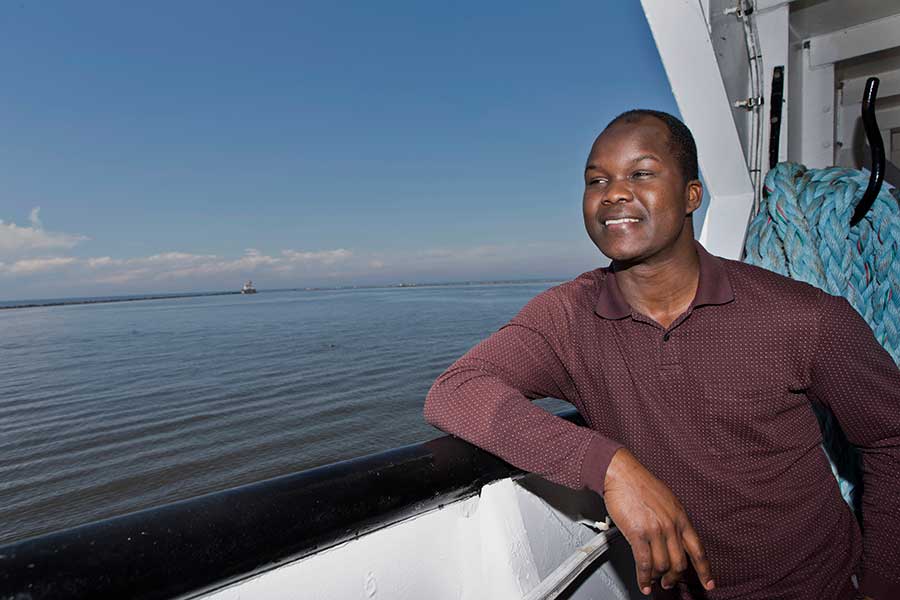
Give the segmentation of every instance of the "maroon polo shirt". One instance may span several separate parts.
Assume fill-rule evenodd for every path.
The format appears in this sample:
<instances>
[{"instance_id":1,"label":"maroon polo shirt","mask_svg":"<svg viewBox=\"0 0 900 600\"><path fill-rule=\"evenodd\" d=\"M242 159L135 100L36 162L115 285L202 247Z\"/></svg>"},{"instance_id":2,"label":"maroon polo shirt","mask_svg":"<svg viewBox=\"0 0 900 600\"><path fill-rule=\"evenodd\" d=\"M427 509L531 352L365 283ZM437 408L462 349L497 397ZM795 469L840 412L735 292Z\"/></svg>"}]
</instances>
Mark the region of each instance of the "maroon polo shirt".
<instances>
[{"instance_id":1,"label":"maroon polo shirt","mask_svg":"<svg viewBox=\"0 0 900 600\"><path fill-rule=\"evenodd\" d=\"M647 468L670 487L684 505L707 550L717 588L710 592L682 583L681 597L804 600L846 599L852 596L851 574L859 576L862 591L880 600L900 599L900 372L862 319L845 300L757 267L711 256L698 244L700 275L695 300L668 328L633 310L623 298L611 269L599 269L541 293L505 326L472 349L437 379L426 400L425 415L429 423L479 446L521 468L576 489L586 487L602 494L606 469L617 448L627 447ZM831 409L851 442L860 448L864 463L863 532L843 499L820 444L822 435L810 404L819 403ZM589 427L576 426L530 403L541 396L567 400L579 410Z\"/></svg>"}]
</instances>

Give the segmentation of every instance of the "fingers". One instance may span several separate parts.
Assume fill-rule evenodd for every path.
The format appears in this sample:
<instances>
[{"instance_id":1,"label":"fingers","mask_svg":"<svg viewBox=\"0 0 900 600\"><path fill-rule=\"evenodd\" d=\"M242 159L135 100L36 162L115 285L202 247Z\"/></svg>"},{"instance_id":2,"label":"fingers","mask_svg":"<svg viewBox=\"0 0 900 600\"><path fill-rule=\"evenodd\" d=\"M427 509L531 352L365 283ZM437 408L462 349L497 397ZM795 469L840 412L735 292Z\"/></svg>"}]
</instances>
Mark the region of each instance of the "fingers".
<instances>
[{"instance_id":1,"label":"fingers","mask_svg":"<svg viewBox=\"0 0 900 600\"><path fill-rule=\"evenodd\" d=\"M664 534L656 531L650 541L651 552L653 564L653 571L652 576L655 580L669 571L670 564L667 540Z\"/></svg>"},{"instance_id":2,"label":"fingers","mask_svg":"<svg viewBox=\"0 0 900 600\"><path fill-rule=\"evenodd\" d=\"M659 584L665 589L671 589L682 577L683 572L687 569L687 559L683 548L680 533L674 530L667 538L667 549L670 566L668 570L662 577Z\"/></svg>"},{"instance_id":3,"label":"fingers","mask_svg":"<svg viewBox=\"0 0 900 600\"><path fill-rule=\"evenodd\" d=\"M645 595L651 594L653 582L659 578L662 586L672 588L688 565L687 558L693 563L701 583L707 591L714 588L710 566L696 532L691 525L683 507L669 488L649 472L627 450L621 449L615 455L607 470L604 499L610 515L632 547L636 568L637 583Z\"/></svg>"},{"instance_id":4,"label":"fingers","mask_svg":"<svg viewBox=\"0 0 900 600\"><path fill-rule=\"evenodd\" d=\"M645 595L650 595L652 590L653 570L653 559L650 544L642 538L631 544L636 568L636 578L641 592Z\"/></svg>"},{"instance_id":5,"label":"fingers","mask_svg":"<svg viewBox=\"0 0 900 600\"><path fill-rule=\"evenodd\" d=\"M681 572L686 568L686 561L679 534L672 525L667 527L657 525L640 537L637 544L632 545L633 553L635 557L638 584L644 594L649 595L653 581L661 578L660 583L667 589L673 587L680 577Z\"/></svg>"},{"instance_id":6,"label":"fingers","mask_svg":"<svg viewBox=\"0 0 900 600\"><path fill-rule=\"evenodd\" d=\"M696 532L690 523L686 523L682 530L681 536L686 550L701 583L707 591L714 589L715 585L712 577L710 565L703 547Z\"/></svg>"}]
</instances>

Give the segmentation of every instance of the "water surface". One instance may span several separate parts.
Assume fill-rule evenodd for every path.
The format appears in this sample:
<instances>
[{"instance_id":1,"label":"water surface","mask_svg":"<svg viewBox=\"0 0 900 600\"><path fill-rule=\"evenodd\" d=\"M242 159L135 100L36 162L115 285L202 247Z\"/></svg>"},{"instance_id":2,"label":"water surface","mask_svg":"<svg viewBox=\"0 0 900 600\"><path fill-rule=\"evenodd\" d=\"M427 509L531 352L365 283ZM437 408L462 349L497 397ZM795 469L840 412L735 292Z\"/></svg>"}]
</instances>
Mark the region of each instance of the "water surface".
<instances>
[{"instance_id":1,"label":"water surface","mask_svg":"<svg viewBox=\"0 0 900 600\"><path fill-rule=\"evenodd\" d=\"M423 399L435 377L463 352L506 322L532 297L552 284L544 283L315 291L296 291L4 310L0 317L0 544L42 533L434 437L440 434L421 420Z\"/></svg>"}]
</instances>

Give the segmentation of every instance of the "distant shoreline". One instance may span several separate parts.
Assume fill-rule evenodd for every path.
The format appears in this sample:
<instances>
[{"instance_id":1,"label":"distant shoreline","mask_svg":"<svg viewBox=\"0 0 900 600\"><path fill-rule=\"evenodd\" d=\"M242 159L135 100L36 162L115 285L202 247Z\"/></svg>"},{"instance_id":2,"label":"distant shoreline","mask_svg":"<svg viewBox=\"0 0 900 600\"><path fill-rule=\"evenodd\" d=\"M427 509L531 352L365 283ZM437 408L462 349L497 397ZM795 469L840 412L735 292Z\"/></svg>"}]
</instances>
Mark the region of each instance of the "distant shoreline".
<instances>
[{"instance_id":1,"label":"distant shoreline","mask_svg":"<svg viewBox=\"0 0 900 600\"><path fill-rule=\"evenodd\" d=\"M225 291L221 292L206 292L163 295L153 295L129 297L106 297L75 299L55 299L32 301L23 301L16 303L10 300L8 305L0 305L0 310L5 310L29 308L38 308L77 305L100 304L154 300L188 298L198 297L217 296L240 294L240 291Z\"/></svg>"},{"instance_id":2,"label":"distant shoreline","mask_svg":"<svg viewBox=\"0 0 900 600\"><path fill-rule=\"evenodd\" d=\"M241 295L241 291L215 291L213 292L196 292L165 294L150 294L146 295L49 299L43 300L0 301L0 310L5 310L99 304L103 304L157 300L165 300L232 295ZM288 292L341 291L363 289L386 289L454 286L501 285L551 283L559 282L565 279L548 279L504 280L449 282L427 283L406 283L375 285L355 285L328 287L283 288L267 290L260 290L261 293L270 292Z\"/></svg>"}]
</instances>

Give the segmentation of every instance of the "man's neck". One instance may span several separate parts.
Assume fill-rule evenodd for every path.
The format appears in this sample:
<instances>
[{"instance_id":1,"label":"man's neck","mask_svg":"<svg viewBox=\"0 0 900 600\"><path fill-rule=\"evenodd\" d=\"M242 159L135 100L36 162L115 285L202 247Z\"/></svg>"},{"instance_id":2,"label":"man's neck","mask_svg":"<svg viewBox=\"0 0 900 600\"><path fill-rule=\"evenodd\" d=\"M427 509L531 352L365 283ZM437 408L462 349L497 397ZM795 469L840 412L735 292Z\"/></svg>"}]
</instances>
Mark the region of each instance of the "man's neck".
<instances>
[{"instance_id":1,"label":"man's neck","mask_svg":"<svg viewBox=\"0 0 900 600\"><path fill-rule=\"evenodd\" d=\"M617 283L623 297L634 310L651 318L666 328L688 309L696 294L699 283L699 258L692 239L688 239L690 247L685 246L663 257L633 265L613 264Z\"/></svg>"}]
</instances>

